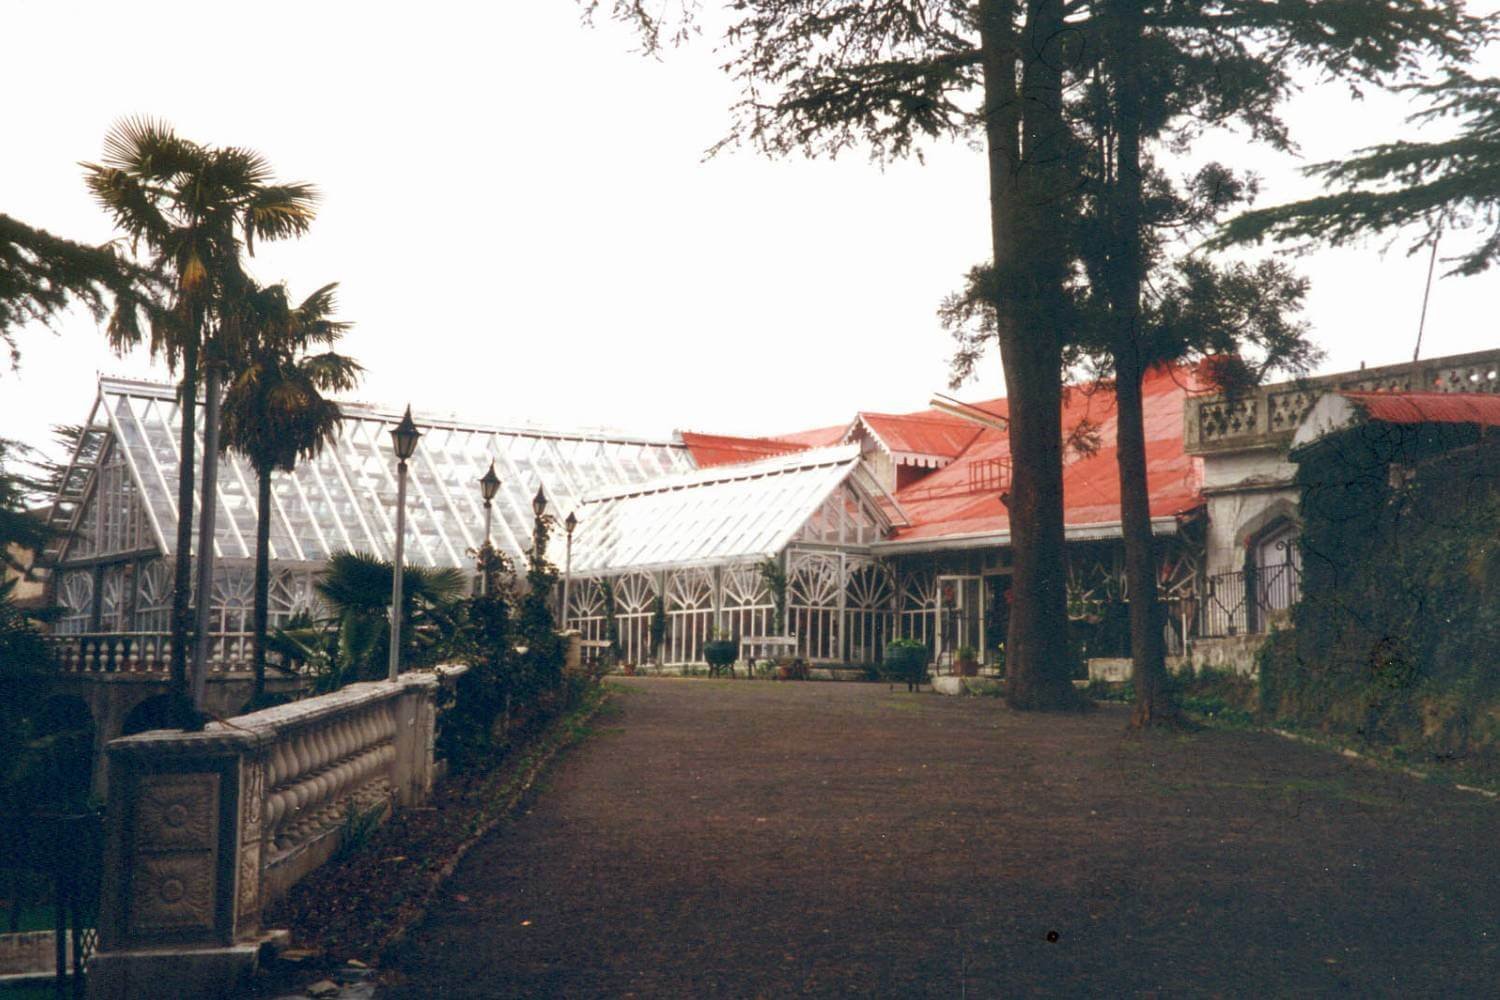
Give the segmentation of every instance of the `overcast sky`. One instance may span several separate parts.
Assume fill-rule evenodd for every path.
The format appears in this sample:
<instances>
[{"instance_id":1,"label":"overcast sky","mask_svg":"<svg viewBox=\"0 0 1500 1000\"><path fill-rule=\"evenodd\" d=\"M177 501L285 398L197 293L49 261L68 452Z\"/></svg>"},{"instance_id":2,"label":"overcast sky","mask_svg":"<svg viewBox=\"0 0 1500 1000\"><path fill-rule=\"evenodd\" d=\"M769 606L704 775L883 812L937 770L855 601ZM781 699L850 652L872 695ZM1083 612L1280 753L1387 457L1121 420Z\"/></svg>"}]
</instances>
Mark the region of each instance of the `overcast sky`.
<instances>
[{"instance_id":1,"label":"overcast sky","mask_svg":"<svg viewBox=\"0 0 1500 1000\"><path fill-rule=\"evenodd\" d=\"M515 0L504 4L203 3L73 3L60 0L2 0L0 33L6 42L7 104L0 170L0 210L69 238L99 243L116 235L85 189L77 161L97 159L110 124L126 114L156 115L199 143L247 145L268 157L282 179L316 182L324 194L317 223L303 240L260 247L251 268L261 281L287 280L298 297L327 281L341 282L341 315L357 323L344 345L369 371L358 398L495 422L771 433L845 421L857 410L911 411L945 388L949 343L934 310L971 265L989 256L983 156L961 145L930 149L926 165L903 163L881 170L856 153L833 162L769 161L746 152L702 162L702 151L723 135L735 88L720 75L709 39L652 61L638 56L632 36L613 23L584 28L570 0ZM1306 315L1334 370L1411 358L1427 262L1374 244L1323 252L1298 264L1314 283ZM90 317L79 312L53 333L21 330L22 368L0 374L0 436L45 444L51 425L85 418L99 372L166 379L144 356L114 357ZM1307 162L1401 135L1408 106L1393 97L1354 103L1340 86L1311 87L1289 113ZM1423 356L1497 347L1498 276L1439 281L1429 311ZM1262 171L1269 203L1311 192L1294 162L1224 137L1203 151ZM975 399L1004 394L997 358L961 393ZM1481 69L1500 75L1500 57Z\"/></svg>"}]
</instances>

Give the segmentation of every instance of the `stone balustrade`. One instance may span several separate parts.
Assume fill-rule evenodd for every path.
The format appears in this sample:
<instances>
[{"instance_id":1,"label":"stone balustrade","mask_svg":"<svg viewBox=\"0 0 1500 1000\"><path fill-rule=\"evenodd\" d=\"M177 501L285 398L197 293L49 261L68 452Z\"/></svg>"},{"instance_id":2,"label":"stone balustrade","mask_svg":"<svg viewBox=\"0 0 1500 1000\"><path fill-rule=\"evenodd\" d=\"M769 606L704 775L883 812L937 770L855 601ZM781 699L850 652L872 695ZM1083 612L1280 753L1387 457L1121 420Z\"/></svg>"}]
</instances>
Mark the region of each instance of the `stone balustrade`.
<instances>
[{"instance_id":1,"label":"stone balustrade","mask_svg":"<svg viewBox=\"0 0 1500 1000\"><path fill-rule=\"evenodd\" d=\"M104 884L100 917L100 948L87 977L92 998L155 997L170 983L171 996L225 996L253 969L262 939L261 910L337 851L353 818L420 804L430 793L435 776L434 741L439 686L456 678L462 667L406 674L394 682L362 682L331 693L208 725L202 732L156 731L114 740L108 746L109 792Z\"/></svg>"},{"instance_id":2,"label":"stone balustrade","mask_svg":"<svg viewBox=\"0 0 1500 1000\"><path fill-rule=\"evenodd\" d=\"M1263 386L1234 400L1215 394L1189 399L1185 408L1185 445L1190 455L1261 448L1287 448L1300 422L1322 393L1332 390L1424 392L1500 392L1500 349L1419 362L1379 367Z\"/></svg>"},{"instance_id":3,"label":"stone balustrade","mask_svg":"<svg viewBox=\"0 0 1500 1000\"><path fill-rule=\"evenodd\" d=\"M55 654L60 670L70 673L165 674L169 672L172 647L171 634L164 632L90 633L47 636L47 641ZM253 637L250 633L216 634L210 637L207 662L212 673L246 672L251 669Z\"/></svg>"}]
</instances>

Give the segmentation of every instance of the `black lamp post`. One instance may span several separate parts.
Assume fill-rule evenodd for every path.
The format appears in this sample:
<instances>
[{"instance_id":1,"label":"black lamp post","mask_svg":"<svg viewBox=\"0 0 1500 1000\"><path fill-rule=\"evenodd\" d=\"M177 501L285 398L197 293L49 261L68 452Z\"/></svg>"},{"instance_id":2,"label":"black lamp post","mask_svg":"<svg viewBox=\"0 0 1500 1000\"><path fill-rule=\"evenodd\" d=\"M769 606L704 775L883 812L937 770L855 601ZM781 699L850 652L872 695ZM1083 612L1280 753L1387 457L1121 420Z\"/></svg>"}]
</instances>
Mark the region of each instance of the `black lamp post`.
<instances>
[{"instance_id":1,"label":"black lamp post","mask_svg":"<svg viewBox=\"0 0 1500 1000\"><path fill-rule=\"evenodd\" d=\"M569 609L570 582L571 576L571 553L573 534L579 522L575 512L570 512L564 522L566 540L565 573L563 585L561 622L562 627L566 628Z\"/></svg>"},{"instance_id":2,"label":"black lamp post","mask_svg":"<svg viewBox=\"0 0 1500 1000\"><path fill-rule=\"evenodd\" d=\"M540 484L532 503L535 519L533 539L533 566L538 565L540 558L540 551L538 543L540 539L541 530L541 520L546 512L547 500L543 486Z\"/></svg>"},{"instance_id":3,"label":"black lamp post","mask_svg":"<svg viewBox=\"0 0 1500 1000\"><path fill-rule=\"evenodd\" d=\"M492 461L487 472L479 481L485 509L484 532L484 539L481 549L481 562L480 593L485 596L487 589L491 543L492 503L501 482L495 471Z\"/></svg>"},{"instance_id":4,"label":"black lamp post","mask_svg":"<svg viewBox=\"0 0 1500 1000\"><path fill-rule=\"evenodd\" d=\"M421 433L413 421L409 404L400 423L390 431L394 450L398 460L397 471L398 486L393 571L391 627L388 678L393 681L398 678L399 668L402 604L403 564L407 462L414 453Z\"/></svg>"}]
</instances>

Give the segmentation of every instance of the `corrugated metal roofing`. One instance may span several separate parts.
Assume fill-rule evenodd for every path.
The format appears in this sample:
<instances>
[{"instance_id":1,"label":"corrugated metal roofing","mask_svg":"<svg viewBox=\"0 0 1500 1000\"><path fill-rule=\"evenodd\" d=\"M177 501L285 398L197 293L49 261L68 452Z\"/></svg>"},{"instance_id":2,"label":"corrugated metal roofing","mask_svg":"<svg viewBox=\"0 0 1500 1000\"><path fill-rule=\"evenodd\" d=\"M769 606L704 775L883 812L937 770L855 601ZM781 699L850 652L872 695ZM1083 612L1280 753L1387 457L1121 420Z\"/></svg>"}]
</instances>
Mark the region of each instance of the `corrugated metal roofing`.
<instances>
[{"instance_id":1,"label":"corrugated metal roofing","mask_svg":"<svg viewBox=\"0 0 1500 1000\"><path fill-rule=\"evenodd\" d=\"M977 437L982 428L970 421L929 410L924 412L901 415L861 412L857 417L879 440L889 452L953 459L962 453Z\"/></svg>"},{"instance_id":2,"label":"corrugated metal roofing","mask_svg":"<svg viewBox=\"0 0 1500 1000\"><path fill-rule=\"evenodd\" d=\"M1500 426L1500 395L1483 393L1391 392L1345 391L1340 395L1361 407L1368 419L1389 423L1402 424L1437 423L1470 423L1485 426Z\"/></svg>"},{"instance_id":3,"label":"corrugated metal roofing","mask_svg":"<svg viewBox=\"0 0 1500 1000\"><path fill-rule=\"evenodd\" d=\"M810 445L764 438L757 438L707 434L682 430L679 435L699 468L754 461L804 449Z\"/></svg>"},{"instance_id":4,"label":"corrugated metal roofing","mask_svg":"<svg viewBox=\"0 0 1500 1000\"><path fill-rule=\"evenodd\" d=\"M1010 460L1008 433L984 428L954 462L895 495L912 524L895 532L894 541L902 542L958 536L1009 533L1009 515L987 476L979 474L978 463ZM1176 515L1200 505L1201 472L1200 461L1186 454L1183 447L1183 410L1190 389L1197 389L1186 369L1157 369L1148 376L1143 387L1151 516L1155 518ZM1091 455L1068 454L1064 470L1065 525L1071 530L1113 524L1120 520L1119 483L1116 446L1117 414L1112 386L1104 382L1088 390L1074 387L1064 399L1063 427L1066 434L1085 420L1097 427L1100 448ZM978 404L988 412L1007 413L1004 399Z\"/></svg>"}]
</instances>

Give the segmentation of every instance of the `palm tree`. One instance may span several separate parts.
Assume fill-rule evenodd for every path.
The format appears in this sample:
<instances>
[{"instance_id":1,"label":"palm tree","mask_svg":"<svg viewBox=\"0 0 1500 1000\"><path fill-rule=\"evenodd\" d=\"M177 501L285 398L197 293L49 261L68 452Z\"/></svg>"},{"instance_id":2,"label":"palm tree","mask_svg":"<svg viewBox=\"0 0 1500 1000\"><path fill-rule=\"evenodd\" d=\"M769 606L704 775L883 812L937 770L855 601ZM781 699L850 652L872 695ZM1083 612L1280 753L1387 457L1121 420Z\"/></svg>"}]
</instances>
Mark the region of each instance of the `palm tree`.
<instances>
[{"instance_id":1,"label":"palm tree","mask_svg":"<svg viewBox=\"0 0 1500 1000\"><path fill-rule=\"evenodd\" d=\"M289 659L305 663L319 694L355 680L383 678L388 659L389 625L388 612L394 574L393 563L368 554L343 551L332 554L326 572L315 586L330 611L326 618L316 621L306 618L274 633L271 643ZM426 568L405 565L402 572L402 663L414 665L433 664L452 654L454 637L460 635L459 614L470 584L467 572L456 568Z\"/></svg>"},{"instance_id":2,"label":"palm tree","mask_svg":"<svg viewBox=\"0 0 1500 1000\"><path fill-rule=\"evenodd\" d=\"M332 351L308 355L309 348L336 343L350 324L329 318L334 308L336 283L323 286L292 308L284 284L261 288L250 285L234 308L226 310L220 336L237 342L235 353L245 360L225 393L222 418L222 443L247 457L258 478L253 627L254 697L259 698L264 692L269 579L269 540L272 500L272 475L276 471L292 472L299 458L312 458L336 435L341 416L338 406L321 393L352 390L362 369L353 360Z\"/></svg>"},{"instance_id":3,"label":"palm tree","mask_svg":"<svg viewBox=\"0 0 1500 1000\"><path fill-rule=\"evenodd\" d=\"M211 339L226 289L242 284L241 250L253 255L254 241L298 236L307 230L314 216L315 190L308 184L275 184L268 162L256 152L236 147L206 147L181 138L166 124L144 117L120 120L106 136L101 164L84 163L86 184L131 243L133 253L143 244L150 268L171 284L169 308L151 313L149 347L153 356L162 356L172 371L181 370L181 435L175 577L173 600L171 682L184 725L197 721L188 700L187 657L191 629L190 603L196 408L201 353ZM144 339L133 303L118 303L107 328L111 345L124 351ZM204 493L205 503L213 503L212 482Z\"/></svg>"}]
</instances>

